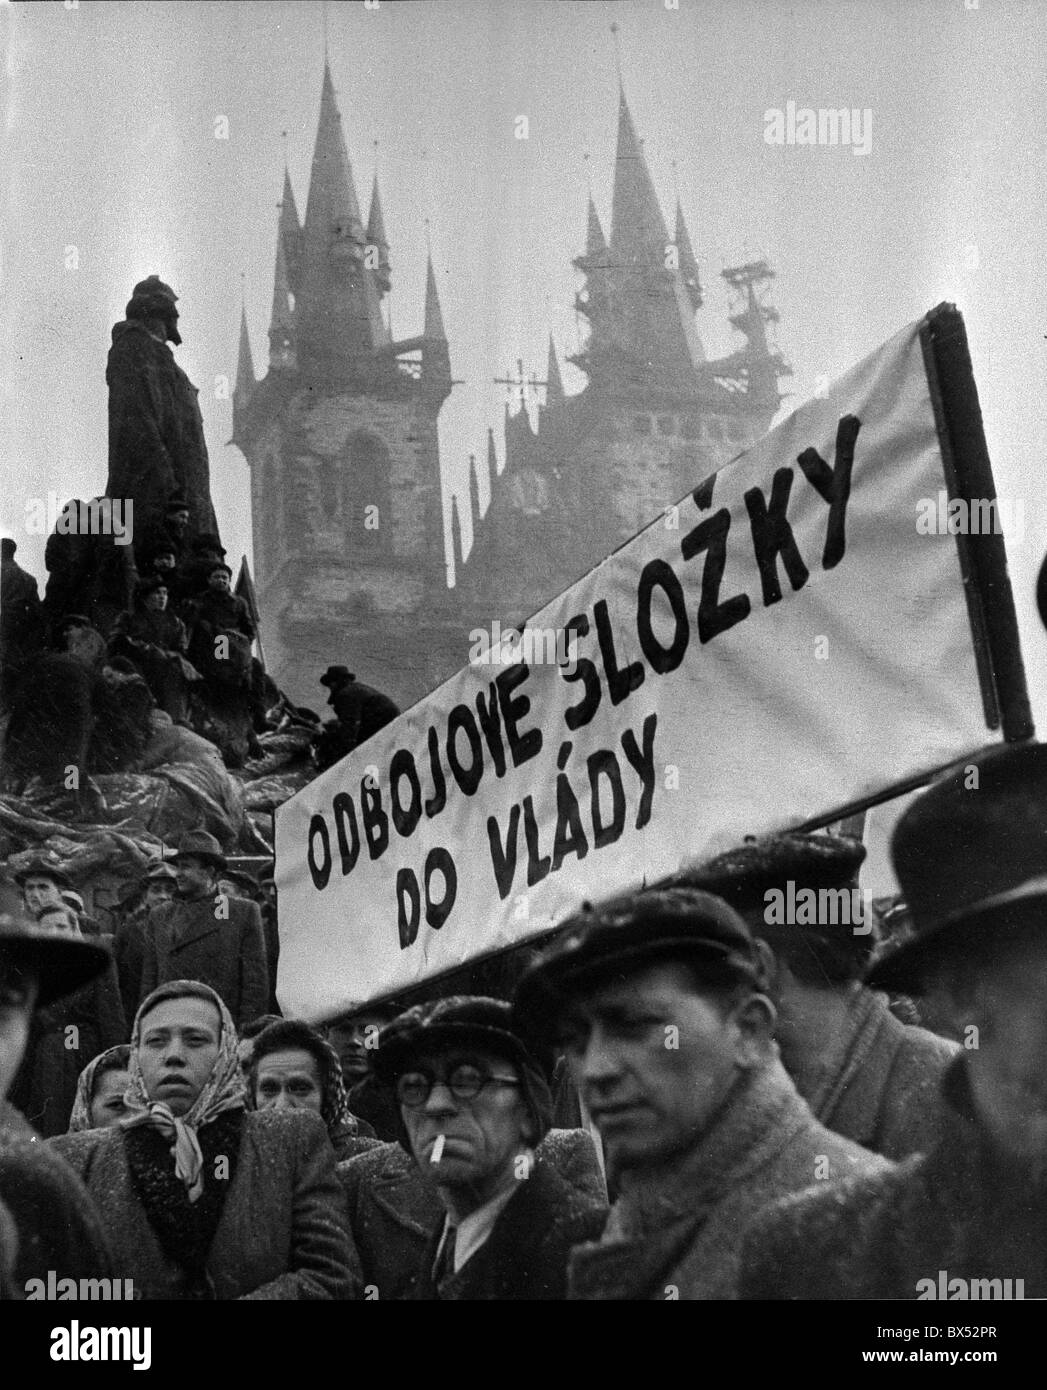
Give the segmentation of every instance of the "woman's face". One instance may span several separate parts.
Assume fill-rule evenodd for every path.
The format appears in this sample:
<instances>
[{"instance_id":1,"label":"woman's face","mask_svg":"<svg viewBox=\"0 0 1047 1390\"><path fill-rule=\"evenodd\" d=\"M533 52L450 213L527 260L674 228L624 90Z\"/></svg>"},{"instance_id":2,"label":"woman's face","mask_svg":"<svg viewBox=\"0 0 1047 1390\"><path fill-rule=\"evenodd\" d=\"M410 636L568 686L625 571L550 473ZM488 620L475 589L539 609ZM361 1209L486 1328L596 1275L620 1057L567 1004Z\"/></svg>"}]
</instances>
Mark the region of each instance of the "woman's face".
<instances>
[{"instance_id":1,"label":"woman's face","mask_svg":"<svg viewBox=\"0 0 1047 1390\"><path fill-rule=\"evenodd\" d=\"M138 1060L149 1101L165 1103L176 1117L186 1114L197 1099L210 1076L218 1056L221 1025L220 1015L214 1002L197 996L161 999L141 1019Z\"/></svg>"},{"instance_id":2,"label":"woman's face","mask_svg":"<svg viewBox=\"0 0 1047 1390\"><path fill-rule=\"evenodd\" d=\"M126 1069L106 1070L97 1080L89 1111L92 1128L106 1128L117 1124L130 1113L124 1099L124 1094L129 1084L129 1073Z\"/></svg>"},{"instance_id":3,"label":"woman's face","mask_svg":"<svg viewBox=\"0 0 1047 1390\"><path fill-rule=\"evenodd\" d=\"M255 1104L257 1109L306 1109L321 1115L323 1099L319 1066L312 1053L303 1048L289 1048L267 1054L258 1061L255 1079Z\"/></svg>"}]
</instances>

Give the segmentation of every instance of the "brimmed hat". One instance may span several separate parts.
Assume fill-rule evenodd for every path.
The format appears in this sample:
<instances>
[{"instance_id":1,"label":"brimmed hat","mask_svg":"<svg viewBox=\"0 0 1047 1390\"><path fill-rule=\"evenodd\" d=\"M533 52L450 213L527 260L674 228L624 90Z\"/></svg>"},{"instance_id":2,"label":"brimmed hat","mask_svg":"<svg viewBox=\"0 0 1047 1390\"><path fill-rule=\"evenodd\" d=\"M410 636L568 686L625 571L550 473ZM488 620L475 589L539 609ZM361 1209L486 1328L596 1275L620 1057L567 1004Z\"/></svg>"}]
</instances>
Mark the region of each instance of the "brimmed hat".
<instances>
[{"instance_id":1,"label":"brimmed hat","mask_svg":"<svg viewBox=\"0 0 1047 1390\"><path fill-rule=\"evenodd\" d=\"M161 861L150 866L145 872L141 881L143 885L157 881L176 881L177 875L175 871L167 861Z\"/></svg>"},{"instance_id":2,"label":"brimmed hat","mask_svg":"<svg viewBox=\"0 0 1047 1390\"><path fill-rule=\"evenodd\" d=\"M185 834L179 842L175 853L172 857L175 861L188 857L203 859L224 870L227 862L217 839L206 831L192 831Z\"/></svg>"},{"instance_id":3,"label":"brimmed hat","mask_svg":"<svg viewBox=\"0 0 1047 1390\"><path fill-rule=\"evenodd\" d=\"M222 872L221 877L248 890L251 895L257 893L259 889L258 881L250 874L242 870L226 867Z\"/></svg>"},{"instance_id":4,"label":"brimmed hat","mask_svg":"<svg viewBox=\"0 0 1047 1390\"><path fill-rule=\"evenodd\" d=\"M329 687L346 682L355 680L355 675L344 665L331 665L319 680L320 684Z\"/></svg>"},{"instance_id":5,"label":"brimmed hat","mask_svg":"<svg viewBox=\"0 0 1047 1390\"><path fill-rule=\"evenodd\" d=\"M230 567L223 562L217 562L208 568L207 573L209 579L215 572L224 572L232 579L232 571Z\"/></svg>"},{"instance_id":6,"label":"brimmed hat","mask_svg":"<svg viewBox=\"0 0 1047 1390\"><path fill-rule=\"evenodd\" d=\"M78 936L40 929L23 918L8 914L0 914L0 958L35 972L39 982L37 1006L49 1004L74 992L104 971L112 958L107 948Z\"/></svg>"},{"instance_id":7,"label":"brimmed hat","mask_svg":"<svg viewBox=\"0 0 1047 1390\"><path fill-rule=\"evenodd\" d=\"M453 996L417 1005L400 1014L381 1029L372 1058L372 1071L378 1083L390 1088L412 1061L424 1053L456 1046L481 1048L505 1057L517 1068L522 1084L521 1088L536 1128L535 1144L549 1131L552 1113L550 1085L553 1058L542 1046L525 1039L514 1025L511 1006L505 1001L478 996ZM400 1142L407 1146L405 1133Z\"/></svg>"},{"instance_id":8,"label":"brimmed hat","mask_svg":"<svg viewBox=\"0 0 1047 1390\"><path fill-rule=\"evenodd\" d=\"M52 880L59 887L65 889L72 889L73 885L69 877L65 872L42 857L37 856L31 859L10 875L12 879L19 887L24 887L25 881L30 877L46 877Z\"/></svg>"},{"instance_id":9,"label":"brimmed hat","mask_svg":"<svg viewBox=\"0 0 1047 1390\"><path fill-rule=\"evenodd\" d=\"M162 588L167 590L167 579L160 575L153 574L140 578L136 584L136 595L145 596Z\"/></svg>"},{"instance_id":10,"label":"brimmed hat","mask_svg":"<svg viewBox=\"0 0 1047 1390\"><path fill-rule=\"evenodd\" d=\"M726 973L762 986L761 966L756 943L746 923L729 904L710 894L687 888L659 888L623 895L592 908L587 905L563 924L563 933L521 977L514 998L515 1019L526 1036L539 1036L550 1042L557 1021L568 1001L597 980L641 970L661 960L680 960L699 965L704 962L719 974Z\"/></svg>"},{"instance_id":11,"label":"brimmed hat","mask_svg":"<svg viewBox=\"0 0 1047 1390\"><path fill-rule=\"evenodd\" d=\"M742 914L760 913L763 920L757 934L768 937L776 931L775 925L766 923L765 912L770 892L788 893L790 883L795 890L840 890L857 886L859 869L867 854L861 840L849 836L789 832L776 835L749 839L741 845L711 859L681 869L668 880L666 885L696 889L721 898ZM788 924L785 930L791 934L798 931L813 936L838 936L835 923L805 922ZM847 913L845 927L850 934L853 924Z\"/></svg>"},{"instance_id":12,"label":"brimmed hat","mask_svg":"<svg viewBox=\"0 0 1047 1390\"><path fill-rule=\"evenodd\" d=\"M943 775L908 807L895 826L890 849L895 874L911 915L912 935L884 953L868 973L867 983L881 989L920 992L928 969L973 944L984 944L1029 928L1029 913L1017 909L1047 904L1047 745L1030 744L993 749L975 756Z\"/></svg>"}]
</instances>

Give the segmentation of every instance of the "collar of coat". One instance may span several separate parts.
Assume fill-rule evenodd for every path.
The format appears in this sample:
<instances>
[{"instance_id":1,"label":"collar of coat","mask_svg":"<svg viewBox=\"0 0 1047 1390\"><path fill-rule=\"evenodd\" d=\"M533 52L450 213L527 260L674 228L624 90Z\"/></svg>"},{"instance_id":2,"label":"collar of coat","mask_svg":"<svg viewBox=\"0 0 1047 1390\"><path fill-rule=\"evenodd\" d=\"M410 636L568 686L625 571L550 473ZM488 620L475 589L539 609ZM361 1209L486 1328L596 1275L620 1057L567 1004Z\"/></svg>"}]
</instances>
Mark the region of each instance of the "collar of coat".
<instances>
[{"instance_id":1,"label":"collar of coat","mask_svg":"<svg viewBox=\"0 0 1047 1390\"><path fill-rule=\"evenodd\" d=\"M739 1185L777 1157L800 1129L812 1124L812 1115L776 1056L760 1067L740 1075L715 1119L691 1150L677 1163L652 1175L640 1169L623 1175L621 1196L613 1207L604 1238L606 1242L639 1239L682 1218L702 1216Z\"/></svg>"}]
</instances>

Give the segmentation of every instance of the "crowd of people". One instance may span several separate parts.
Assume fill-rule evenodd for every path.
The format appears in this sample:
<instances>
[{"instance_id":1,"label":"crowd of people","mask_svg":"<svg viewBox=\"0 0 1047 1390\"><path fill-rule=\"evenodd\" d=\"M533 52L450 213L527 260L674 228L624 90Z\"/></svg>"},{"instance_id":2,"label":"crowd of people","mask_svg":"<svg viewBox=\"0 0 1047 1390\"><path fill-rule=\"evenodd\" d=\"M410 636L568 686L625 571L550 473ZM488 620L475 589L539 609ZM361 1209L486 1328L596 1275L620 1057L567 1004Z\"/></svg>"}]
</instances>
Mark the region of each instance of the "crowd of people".
<instances>
[{"instance_id":1,"label":"crowd of people","mask_svg":"<svg viewBox=\"0 0 1047 1390\"><path fill-rule=\"evenodd\" d=\"M1006 1280L1028 1299L1047 1295L1047 1030L1046 1026L1047 748L998 747L941 776L906 809L893 833L892 859L903 897L871 921L821 909L783 922L767 903L809 889L821 905L856 888L865 850L849 835L792 833L754 839L639 890L577 908L549 938L319 1027L279 1016L273 895L230 876L218 847L201 831L186 836L171 861L150 869L113 950L68 899L73 889L39 863L18 874L24 909L0 924L0 1082L9 1100L0 1119L0 1283L11 1298L48 1276L132 1280L136 1297L445 1300L866 1299L935 1297L941 1271L992 1298Z\"/></svg>"}]
</instances>

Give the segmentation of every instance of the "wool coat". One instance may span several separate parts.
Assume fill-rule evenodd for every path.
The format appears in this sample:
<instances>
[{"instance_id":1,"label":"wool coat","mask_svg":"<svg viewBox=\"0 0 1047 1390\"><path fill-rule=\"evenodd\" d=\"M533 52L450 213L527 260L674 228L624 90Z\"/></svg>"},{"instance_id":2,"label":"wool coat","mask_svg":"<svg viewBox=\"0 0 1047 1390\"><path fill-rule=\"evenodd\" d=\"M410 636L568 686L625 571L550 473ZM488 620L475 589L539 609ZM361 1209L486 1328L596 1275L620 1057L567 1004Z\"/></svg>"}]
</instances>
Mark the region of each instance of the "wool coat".
<instances>
[{"instance_id":1,"label":"wool coat","mask_svg":"<svg viewBox=\"0 0 1047 1390\"><path fill-rule=\"evenodd\" d=\"M100 1214L77 1175L60 1156L34 1137L31 1129L11 1106L0 1109L0 1198L7 1207L17 1232L17 1251L14 1267L14 1283L22 1292L28 1279L41 1279L46 1283L50 1271L58 1279L94 1279L114 1277L112 1257Z\"/></svg>"},{"instance_id":2,"label":"wool coat","mask_svg":"<svg viewBox=\"0 0 1047 1390\"><path fill-rule=\"evenodd\" d=\"M179 899L154 909L145 930L141 984L142 999L161 983L181 979L198 980L212 987L222 998L239 1028L266 1012L269 995L268 970L260 912L256 903L233 897L224 898L221 906L229 916L218 917L217 892L193 900Z\"/></svg>"},{"instance_id":3,"label":"wool coat","mask_svg":"<svg viewBox=\"0 0 1047 1390\"><path fill-rule=\"evenodd\" d=\"M399 1143L386 1143L338 1165L338 1174L344 1186L354 1243L361 1262L364 1284L378 1287L380 1299L397 1300L410 1296L411 1288L426 1259L434 1236L438 1238L445 1212L435 1188ZM587 1132L579 1130L551 1130L536 1149L536 1159L549 1166L592 1207L606 1211L606 1192L592 1139Z\"/></svg>"},{"instance_id":4,"label":"wool coat","mask_svg":"<svg viewBox=\"0 0 1047 1390\"><path fill-rule=\"evenodd\" d=\"M63 1134L68 1125L80 1072L98 1054L115 1045L128 1042L129 1033L119 988L115 962L111 960L101 974L72 994L34 1011L24 1059L12 1089L12 1101L43 1137Z\"/></svg>"},{"instance_id":5,"label":"wool coat","mask_svg":"<svg viewBox=\"0 0 1047 1390\"><path fill-rule=\"evenodd\" d=\"M311 1112L269 1110L245 1113L235 1171L205 1263L218 1299L319 1300L348 1298L352 1292L356 1267L332 1150L322 1120ZM180 1299L185 1271L164 1252L134 1185L120 1127L74 1133L49 1142L77 1172L104 1218L119 1277L133 1278L136 1296L145 1299ZM217 1180L207 1172L205 1182Z\"/></svg>"},{"instance_id":6,"label":"wool coat","mask_svg":"<svg viewBox=\"0 0 1047 1390\"><path fill-rule=\"evenodd\" d=\"M580 1300L734 1299L745 1232L759 1213L779 1198L816 1184L827 1185L852 1175L888 1169L888 1162L824 1128L815 1120L777 1058L741 1077L717 1117L691 1150L672 1170L652 1176L642 1171L622 1173L622 1188L599 1243L582 1245L572 1253L569 1266L569 1298Z\"/></svg>"},{"instance_id":7,"label":"wool coat","mask_svg":"<svg viewBox=\"0 0 1047 1390\"><path fill-rule=\"evenodd\" d=\"M565 1300L567 1291L567 1261L573 1245L598 1238L608 1215L605 1201L581 1192L565 1180L548 1161L537 1157L528 1178L519 1182L516 1191L499 1214L485 1243L437 1289L432 1274L442 1231L442 1221L431 1237L405 1296L410 1300L447 1301Z\"/></svg>"},{"instance_id":8,"label":"wool coat","mask_svg":"<svg viewBox=\"0 0 1047 1390\"><path fill-rule=\"evenodd\" d=\"M176 493L183 495L188 505L192 533L215 533L217 529L210 493L209 464L197 389L177 363L168 344L153 337L141 321L127 320L114 325L106 372L109 395L109 467L106 496L133 500L135 528L148 526L162 520L165 504Z\"/></svg>"},{"instance_id":9,"label":"wool coat","mask_svg":"<svg viewBox=\"0 0 1047 1390\"><path fill-rule=\"evenodd\" d=\"M959 1046L922 1028L903 1024L891 1013L884 995L858 986L854 993L844 1029L825 1055L817 1077L799 1089L817 1119L829 1129L894 1161L933 1147L940 1137L946 1116L941 1087L945 1070L958 1054Z\"/></svg>"},{"instance_id":10,"label":"wool coat","mask_svg":"<svg viewBox=\"0 0 1047 1390\"><path fill-rule=\"evenodd\" d=\"M994 1159L972 1109L962 1058L949 1069L944 1085L946 1108L942 1137L932 1152L911 1156L898 1166L850 1180L834 1191L811 1191L774 1205L753 1225L743 1256L739 1296L746 1299L911 1299L947 1296L936 1290L955 1279L1022 1279L1025 1299L1047 1298L1047 1186Z\"/></svg>"}]
</instances>

